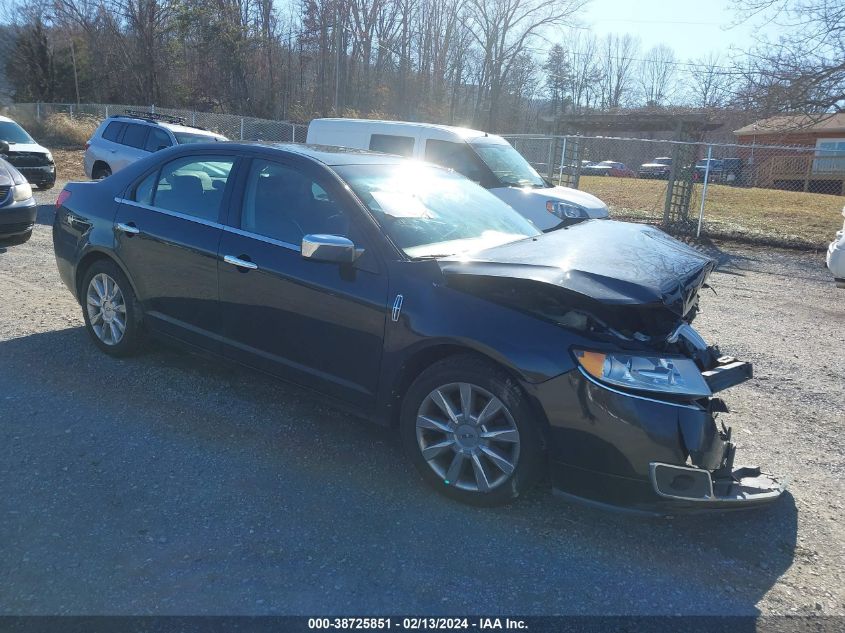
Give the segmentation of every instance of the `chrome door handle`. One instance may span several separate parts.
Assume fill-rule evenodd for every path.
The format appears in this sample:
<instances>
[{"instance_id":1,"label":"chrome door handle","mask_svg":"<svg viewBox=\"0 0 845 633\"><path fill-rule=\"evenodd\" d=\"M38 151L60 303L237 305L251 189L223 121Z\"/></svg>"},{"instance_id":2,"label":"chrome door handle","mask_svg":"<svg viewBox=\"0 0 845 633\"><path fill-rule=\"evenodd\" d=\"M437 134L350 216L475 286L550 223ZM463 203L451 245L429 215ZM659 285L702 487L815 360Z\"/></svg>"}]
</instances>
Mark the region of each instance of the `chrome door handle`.
<instances>
[{"instance_id":1,"label":"chrome door handle","mask_svg":"<svg viewBox=\"0 0 845 633\"><path fill-rule=\"evenodd\" d=\"M234 256L229 255L225 255L223 258L224 262L243 269L254 270L258 268L258 265L250 261L244 260Z\"/></svg>"},{"instance_id":2,"label":"chrome door handle","mask_svg":"<svg viewBox=\"0 0 845 633\"><path fill-rule=\"evenodd\" d=\"M118 230L129 235L136 235L141 231L137 227L132 224L121 223L117 223L114 227Z\"/></svg>"}]
</instances>

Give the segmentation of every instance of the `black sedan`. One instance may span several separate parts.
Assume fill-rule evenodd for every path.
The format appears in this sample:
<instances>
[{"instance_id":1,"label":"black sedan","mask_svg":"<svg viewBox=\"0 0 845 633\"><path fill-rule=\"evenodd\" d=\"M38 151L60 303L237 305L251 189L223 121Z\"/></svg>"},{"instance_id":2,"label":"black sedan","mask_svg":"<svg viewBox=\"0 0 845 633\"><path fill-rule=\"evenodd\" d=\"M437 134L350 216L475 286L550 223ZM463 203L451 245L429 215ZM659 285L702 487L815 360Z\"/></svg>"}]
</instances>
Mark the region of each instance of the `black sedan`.
<instances>
[{"instance_id":1,"label":"black sedan","mask_svg":"<svg viewBox=\"0 0 845 633\"><path fill-rule=\"evenodd\" d=\"M52 236L61 277L80 303L93 342L107 354L124 355L136 351L150 333L195 346L321 392L355 412L399 429L405 450L426 481L447 496L484 506L511 501L548 472L554 486L569 494L611 504L647 509L740 507L768 503L781 495L781 485L755 468L734 469L729 429L715 426L714 415L726 407L713 393L751 377L750 366L709 348L688 323L697 312L698 294L715 262L651 227L608 221L587 221L546 235L483 188L448 170L381 154L314 146L228 143L176 147L155 154L98 183L70 183L59 196Z\"/></svg>"},{"instance_id":2,"label":"black sedan","mask_svg":"<svg viewBox=\"0 0 845 633\"><path fill-rule=\"evenodd\" d=\"M30 239L37 214L37 205L32 193L32 189L20 172L0 157L0 246L24 243Z\"/></svg>"}]
</instances>

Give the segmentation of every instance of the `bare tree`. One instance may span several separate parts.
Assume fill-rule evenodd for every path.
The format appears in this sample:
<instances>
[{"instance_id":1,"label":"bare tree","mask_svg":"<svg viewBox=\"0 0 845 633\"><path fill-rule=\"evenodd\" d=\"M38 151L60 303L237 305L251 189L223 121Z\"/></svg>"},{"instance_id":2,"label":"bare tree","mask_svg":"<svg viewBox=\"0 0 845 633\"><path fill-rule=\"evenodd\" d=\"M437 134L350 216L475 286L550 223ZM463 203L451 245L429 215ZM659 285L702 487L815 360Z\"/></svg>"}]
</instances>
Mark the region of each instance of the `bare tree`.
<instances>
[{"instance_id":1,"label":"bare tree","mask_svg":"<svg viewBox=\"0 0 845 633\"><path fill-rule=\"evenodd\" d=\"M635 59L640 48L639 40L629 34L620 35L616 34L608 34L602 43L600 50L601 59L600 104L602 108L617 108L623 105L625 98L629 98L633 81L633 72L635 68Z\"/></svg>"},{"instance_id":2,"label":"bare tree","mask_svg":"<svg viewBox=\"0 0 845 633\"><path fill-rule=\"evenodd\" d=\"M712 52L695 60L690 60L687 66L687 92L691 105L700 108L711 108L722 107L726 105L734 89L735 83L736 71L725 66L719 53Z\"/></svg>"},{"instance_id":3,"label":"bare tree","mask_svg":"<svg viewBox=\"0 0 845 633\"><path fill-rule=\"evenodd\" d=\"M674 50L664 45L658 45L648 51L643 60L639 62L639 84L643 94L644 101L646 106L664 106L670 98L675 86L676 76L676 59Z\"/></svg>"},{"instance_id":4,"label":"bare tree","mask_svg":"<svg viewBox=\"0 0 845 633\"><path fill-rule=\"evenodd\" d=\"M476 102L476 112L480 112L482 103L487 102L486 128L496 130L505 80L533 40L537 39L542 31L549 27L566 24L584 5L587 0L471 0L468 4L468 16L473 36L482 51L482 65L479 80L479 90Z\"/></svg>"},{"instance_id":5,"label":"bare tree","mask_svg":"<svg viewBox=\"0 0 845 633\"><path fill-rule=\"evenodd\" d=\"M749 63L745 65L743 97L769 113L794 111L807 112L845 111L845 4L840 0L741 0L740 5L745 12L745 18L776 22L787 32L775 42L761 40L757 48L748 52Z\"/></svg>"}]
</instances>

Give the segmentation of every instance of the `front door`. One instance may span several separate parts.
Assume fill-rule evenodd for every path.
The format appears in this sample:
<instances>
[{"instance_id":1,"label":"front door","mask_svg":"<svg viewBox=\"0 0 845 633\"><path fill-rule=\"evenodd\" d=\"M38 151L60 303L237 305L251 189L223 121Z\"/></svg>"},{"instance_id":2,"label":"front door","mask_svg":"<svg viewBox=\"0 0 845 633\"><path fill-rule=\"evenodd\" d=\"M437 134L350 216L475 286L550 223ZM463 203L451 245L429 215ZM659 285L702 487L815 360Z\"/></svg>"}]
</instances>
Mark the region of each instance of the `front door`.
<instances>
[{"instance_id":1,"label":"front door","mask_svg":"<svg viewBox=\"0 0 845 633\"><path fill-rule=\"evenodd\" d=\"M199 346L216 349L214 341L219 330L217 253L222 231L220 217L229 191L235 156L216 155L192 155L175 159L146 175L121 203L115 220L116 252L129 272L149 325L153 329Z\"/></svg>"},{"instance_id":2,"label":"front door","mask_svg":"<svg viewBox=\"0 0 845 633\"><path fill-rule=\"evenodd\" d=\"M365 409L372 404L378 384L386 314L387 280L374 253L367 250L353 214L359 212L345 201L341 187L311 166L254 158L245 173L240 213L232 219L233 226L224 230L220 245L220 302L225 355L296 382L329 393ZM300 253L302 236L313 233L345 235L366 251L353 266L305 260Z\"/></svg>"}]
</instances>

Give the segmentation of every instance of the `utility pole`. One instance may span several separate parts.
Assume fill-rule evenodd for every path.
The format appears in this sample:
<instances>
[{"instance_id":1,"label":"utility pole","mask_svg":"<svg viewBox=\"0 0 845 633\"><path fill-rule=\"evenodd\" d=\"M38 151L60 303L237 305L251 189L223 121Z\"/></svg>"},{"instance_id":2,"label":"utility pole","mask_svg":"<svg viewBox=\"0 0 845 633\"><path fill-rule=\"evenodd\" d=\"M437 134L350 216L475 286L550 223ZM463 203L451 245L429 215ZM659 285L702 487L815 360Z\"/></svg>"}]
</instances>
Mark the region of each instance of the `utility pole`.
<instances>
[{"instance_id":1,"label":"utility pole","mask_svg":"<svg viewBox=\"0 0 845 633\"><path fill-rule=\"evenodd\" d=\"M335 116L340 116L339 109L339 92L340 70L340 54L341 38L339 9L336 9L335 35L336 43L336 68L334 106Z\"/></svg>"},{"instance_id":2,"label":"utility pole","mask_svg":"<svg viewBox=\"0 0 845 633\"><path fill-rule=\"evenodd\" d=\"M75 88L76 102L79 107L80 104L80 98L78 78L77 67L75 53L75 48L73 40L73 36L71 34L70 41L70 47L72 59L73 71Z\"/></svg>"}]
</instances>

